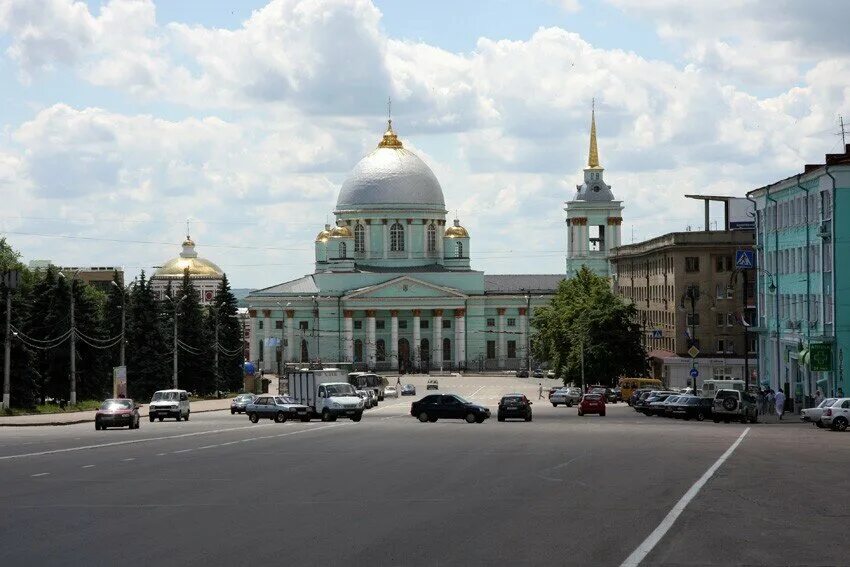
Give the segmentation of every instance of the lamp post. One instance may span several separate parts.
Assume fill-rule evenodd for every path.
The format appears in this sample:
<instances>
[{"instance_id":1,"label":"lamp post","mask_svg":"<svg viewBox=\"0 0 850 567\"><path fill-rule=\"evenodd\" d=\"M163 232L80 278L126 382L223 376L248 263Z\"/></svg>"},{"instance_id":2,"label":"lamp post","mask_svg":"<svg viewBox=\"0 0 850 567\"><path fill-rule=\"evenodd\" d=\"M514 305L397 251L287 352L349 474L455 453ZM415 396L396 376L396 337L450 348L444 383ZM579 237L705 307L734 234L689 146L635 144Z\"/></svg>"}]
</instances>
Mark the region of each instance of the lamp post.
<instances>
[{"instance_id":1,"label":"lamp post","mask_svg":"<svg viewBox=\"0 0 850 567\"><path fill-rule=\"evenodd\" d=\"M3 391L2 407L7 410L10 408L11 362L11 340L12 336L11 325L11 300L12 290L17 288L20 274L18 271L6 271L2 276L2 282L6 292L6 314L4 344L4 368Z\"/></svg>"},{"instance_id":2,"label":"lamp post","mask_svg":"<svg viewBox=\"0 0 850 567\"><path fill-rule=\"evenodd\" d=\"M749 389L749 325L745 317L747 306L746 299L746 290L748 282L747 275L747 270L754 270L758 272L762 272L767 275L769 284L767 288L770 293L775 293L776 287L773 274L762 268L755 267L751 268L736 268L730 276L730 281L727 290L727 295L734 294L738 273L743 271L744 281L744 292L742 295L742 306L741 323L744 330L745 346L744 373L745 389ZM760 359L756 356L756 365Z\"/></svg>"},{"instance_id":3,"label":"lamp post","mask_svg":"<svg viewBox=\"0 0 850 567\"><path fill-rule=\"evenodd\" d=\"M689 324L690 330L689 347L696 347L695 329L696 303L699 299L700 295L699 285L695 284L689 284L682 297L681 305L684 309L685 300L689 300L691 309L690 312L690 320ZM697 377L692 375L692 384L693 392L696 396L697 390ZM695 369L695 356L692 359L692 369Z\"/></svg>"},{"instance_id":4,"label":"lamp post","mask_svg":"<svg viewBox=\"0 0 850 567\"><path fill-rule=\"evenodd\" d=\"M177 310L181 302L188 297L184 294L180 299L175 301L174 297L166 296L166 298L173 304L173 375L172 380L174 389L178 389L178 343L177 326L178 314Z\"/></svg>"},{"instance_id":5,"label":"lamp post","mask_svg":"<svg viewBox=\"0 0 850 567\"><path fill-rule=\"evenodd\" d=\"M125 364L125 342L126 344L125 336L126 314L125 305L126 293L122 286L121 286L112 279L111 284L120 290L122 302L120 307L121 311L121 330L120 353L120 358L119 365L123 367Z\"/></svg>"},{"instance_id":6,"label":"lamp post","mask_svg":"<svg viewBox=\"0 0 850 567\"><path fill-rule=\"evenodd\" d=\"M81 270L76 270L71 277L70 288L70 324L71 328L70 339L70 388L69 403L76 406L76 339L75 316L75 298L74 294L76 278ZM59 271L59 276L66 280L65 274Z\"/></svg>"},{"instance_id":7,"label":"lamp post","mask_svg":"<svg viewBox=\"0 0 850 567\"><path fill-rule=\"evenodd\" d=\"M280 355L278 358L278 378L281 374L282 362L284 362L283 368L285 369L285 362L283 361L284 355L285 328L286 314L285 310L293 303L287 302L285 306L278 302L274 302L281 310L281 332L279 348L280 348Z\"/></svg>"}]
</instances>

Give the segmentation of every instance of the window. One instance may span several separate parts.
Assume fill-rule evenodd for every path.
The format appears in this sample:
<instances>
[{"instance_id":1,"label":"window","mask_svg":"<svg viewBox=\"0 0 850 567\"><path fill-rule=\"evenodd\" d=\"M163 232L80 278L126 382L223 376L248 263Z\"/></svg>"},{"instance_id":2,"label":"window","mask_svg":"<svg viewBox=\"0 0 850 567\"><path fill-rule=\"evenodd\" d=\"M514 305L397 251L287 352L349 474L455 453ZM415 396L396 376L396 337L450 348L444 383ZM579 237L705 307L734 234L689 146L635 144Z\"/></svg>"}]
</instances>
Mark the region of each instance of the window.
<instances>
[{"instance_id":1,"label":"window","mask_svg":"<svg viewBox=\"0 0 850 567\"><path fill-rule=\"evenodd\" d=\"M427 229L427 252L436 252L436 227L432 222Z\"/></svg>"},{"instance_id":2,"label":"window","mask_svg":"<svg viewBox=\"0 0 850 567\"><path fill-rule=\"evenodd\" d=\"M713 379L718 380L729 380L734 379L732 374L731 367L725 366L717 366L712 369Z\"/></svg>"},{"instance_id":3,"label":"window","mask_svg":"<svg viewBox=\"0 0 850 567\"><path fill-rule=\"evenodd\" d=\"M396 222L390 227L390 250L393 252L403 252L405 249L404 228L400 223Z\"/></svg>"},{"instance_id":4,"label":"window","mask_svg":"<svg viewBox=\"0 0 850 567\"><path fill-rule=\"evenodd\" d=\"M363 358L363 344L361 339L356 339L354 342L354 362L362 362Z\"/></svg>"},{"instance_id":5,"label":"window","mask_svg":"<svg viewBox=\"0 0 850 567\"><path fill-rule=\"evenodd\" d=\"M685 264L686 272L699 272L699 257L685 257Z\"/></svg>"},{"instance_id":6,"label":"window","mask_svg":"<svg viewBox=\"0 0 850 567\"><path fill-rule=\"evenodd\" d=\"M354 233L354 241L355 253L365 253L365 231L364 226L359 223L355 226Z\"/></svg>"},{"instance_id":7,"label":"window","mask_svg":"<svg viewBox=\"0 0 850 567\"><path fill-rule=\"evenodd\" d=\"M732 327L735 326L736 322L737 322L735 313L727 313L726 316L726 326Z\"/></svg>"},{"instance_id":8,"label":"window","mask_svg":"<svg viewBox=\"0 0 850 567\"><path fill-rule=\"evenodd\" d=\"M516 359L516 340L507 340L507 357L510 359Z\"/></svg>"},{"instance_id":9,"label":"window","mask_svg":"<svg viewBox=\"0 0 850 567\"><path fill-rule=\"evenodd\" d=\"M444 338L442 346L442 357L444 361L452 361L452 355L451 340L448 338Z\"/></svg>"},{"instance_id":10,"label":"window","mask_svg":"<svg viewBox=\"0 0 850 567\"><path fill-rule=\"evenodd\" d=\"M493 340L488 340L486 344L487 354L487 359L496 359L496 342Z\"/></svg>"},{"instance_id":11,"label":"window","mask_svg":"<svg viewBox=\"0 0 850 567\"><path fill-rule=\"evenodd\" d=\"M456 257L459 258L463 258L463 243L459 241L456 244Z\"/></svg>"},{"instance_id":12,"label":"window","mask_svg":"<svg viewBox=\"0 0 850 567\"><path fill-rule=\"evenodd\" d=\"M728 338L718 339L717 344L716 352L721 353L734 353L734 344L733 340Z\"/></svg>"},{"instance_id":13,"label":"window","mask_svg":"<svg viewBox=\"0 0 850 567\"><path fill-rule=\"evenodd\" d=\"M508 327L515 327L516 325L516 319L512 317L508 318L506 323Z\"/></svg>"},{"instance_id":14,"label":"window","mask_svg":"<svg viewBox=\"0 0 850 567\"><path fill-rule=\"evenodd\" d=\"M376 320L376 329L380 330L384 330L385 328L385 320Z\"/></svg>"},{"instance_id":15,"label":"window","mask_svg":"<svg viewBox=\"0 0 850 567\"><path fill-rule=\"evenodd\" d=\"M700 322L699 321L699 313L688 313L687 316L687 325L690 326L699 326Z\"/></svg>"},{"instance_id":16,"label":"window","mask_svg":"<svg viewBox=\"0 0 850 567\"><path fill-rule=\"evenodd\" d=\"M347 248L346 243L340 241L339 246L339 258L343 258L343 259L347 257Z\"/></svg>"},{"instance_id":17,"label":"window","mask_svg":"<svg viewBox=\"0 0 850 567\"><path fill-rule=\"evenodd\" d=\"M275 328L278 329L283 329L283 320L276 320L275 323Z\"/></svg>"},{"instance_id":18,"label":"window","mask_svg":"<svg viewBox=\"0 0 850 567\"><path fill-rule=\"evenodd\" d=\"M356 330L361 330L362 328L362 320L357 320L353 322L353 328Z\"/></svg>"},{"instance_id":19,"label":"window","mask_svg":"<svg viewBox=\"0 0 850 567\"><path fill-rule=\"evenodd\" d=\"M495 318L487 318L486 322L486 326L489 327L495 327Z\"/></svg>"},{"instance_id":20,"label":"window","mask_svg":"<svg viewBox=\"0 0 850 567\"><path fill-rule=\"evenodd\" d=\"M385 361L386 357L386 352L385 343L384 339L378 339L376 342L376 357L377 361Z\"/></svg>"},{"instance_id":21,"label":"window","mask_svg":"<svg viewBox=\"0 0 850 567\"><path fill-rule=\"evenodd\" d=\"M724 284L720 283L719 283L717 284L716 285L716 298L719 299L725 299L726 297L726 288Z\"/></svg>"},{"instance_id":22,"label":"window","mask_svg":"<svg viewBox=\"0 0 850 567\"><path fill-rule=\"evenodd\" d=\"M721 327L725 325L725 314L721 313L716 313L716 326Z\"/></svg>"},{"instance_id":23,"label":"window","mask_svg":"<svg viewBox=\"0 0 850 567\"><path fill-rule=\"evenodd\" d=\"M398 328L401 329L407 329L407 321L405 320L399 320L398 323Z\"/></svg>"},{"instance_id":24,"label":"window","mask_svg":"<svg viewBox=\"0 0 850 567\"><path fill-rule=\"evenodd\" d=\"M305 363L309 362L309 356L307 340L302 338L301 345L301 363Z\"/></svg>"},{"instance_id":25,"label":"window","mask_svg":"<svg viewBox=\"0 0 850 567\"><path fill-rule=\"evenodd\" d=\"M421 321L420 319L420 329L428 329L429 327L429 321L427 320L422 319Z\"/></svg>"},{"instance_id":26,"label":"window","mask_svg":"<svg viewBox=\"0 0 850 567\"><path fill-rule=\"evenodd\" d=\"M258 327L261 331L263 328L264 322L261 320L259 320L258 323Z\"/></svg>"},{"instance_id":27,"label":"window","mask_svg":"<svg viewBox=\"0 0 850 567\"><path fill-rule=\"evenodd\" d=\"M449 319L443 319L442 322L442 328L446 329L450 329L451 327L451 320Z\"/></svg>"}]
</instances>

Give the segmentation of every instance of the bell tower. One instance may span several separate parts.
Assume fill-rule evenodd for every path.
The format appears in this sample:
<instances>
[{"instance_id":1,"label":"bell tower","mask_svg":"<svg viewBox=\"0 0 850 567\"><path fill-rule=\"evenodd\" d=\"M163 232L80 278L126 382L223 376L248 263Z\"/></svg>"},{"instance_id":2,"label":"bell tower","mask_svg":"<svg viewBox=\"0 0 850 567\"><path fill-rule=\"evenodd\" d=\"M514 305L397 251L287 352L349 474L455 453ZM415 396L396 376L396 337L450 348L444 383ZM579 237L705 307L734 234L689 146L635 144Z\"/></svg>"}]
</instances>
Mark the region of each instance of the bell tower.
<instances>
[{"instance_id":1,"label":"bell tower","mask_svg":"<svg viewBox=\"0 0 850 567\"><path fill-rule=\"evenodd\" d=\"M567 248L566 269L567 277L572 277L585 265L598 275L610 278L610 250L621 244L622 202L615 199L610 186L604 180L604 169L600 163L597 142L594 101L592 108L589 149L587 166L584 170L584 181L579 185L573 199L565 203L567 230Z\"/></svg>"}]
</instances>

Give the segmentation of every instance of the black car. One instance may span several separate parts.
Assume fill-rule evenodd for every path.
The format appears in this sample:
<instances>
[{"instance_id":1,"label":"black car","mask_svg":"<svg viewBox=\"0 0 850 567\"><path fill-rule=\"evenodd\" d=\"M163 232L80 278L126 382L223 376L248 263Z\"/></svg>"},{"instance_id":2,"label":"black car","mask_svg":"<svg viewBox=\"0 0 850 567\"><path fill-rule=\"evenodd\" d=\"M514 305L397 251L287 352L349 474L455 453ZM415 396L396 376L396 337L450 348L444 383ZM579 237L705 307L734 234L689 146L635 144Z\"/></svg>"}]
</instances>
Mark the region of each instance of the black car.
<instances>
[{"instance_id":1,"label":"black car","mask_svg":"<svg viewBox=\"0 0 850 567\"><path fill-rule=\"evenodd\" d=\"M533 379L534 378L544 378L544 373L541 369L537 368L539 369L534 370L532 374Z\"/></svg>"},{"instance_id":2,"label":"black car","mask_svg":"<svg viewBox=\"0 0 850 567\"><path fill-rule=\"evenodd\" d=\"M497 420L501 422L508 418L523 419L528 422L532 421L532 411L531 407L532 403L524 394L509 394L502 397L499 403L497 413Z\"/></svg>"},{"instance_id":3,"label":"black car","mask_svg":"<svg viewBox=\"0 0 850 567\"><path fill-rule=\"evenodd\" d=\"M635 407L643 394L648 394L653 390L649 389L637 389L633 391L633 392L628 402L629 405Z\"/></svg>"},{"instance_id":4,"label":"black car","mask_svg":"<svg viewBox=\"0 0 850 567\"><path fill-rule=\"evenodd\" d=\"M667 393L658 393L654 395L651 395L643 400L643 403L639 406L635 410L648 416L656 415L659 407L651 405L657 402L663 402L673 394Z\"/></svg>"},{"instance_id":5,"label":"black car","mask_svg":"<svg viewBox=\"0 0 850 567\"><path fill-rule=\"evenodd\" d=\"M469 401L456 394L432 394L412 403L411 408L411 415L418 418L422 422L436 422L439 418L450 419L464 419L469 423L481 423L490 417L490 409Z\"/></svg>"},{"instance_id":6,"label":"black car","mask_svg":"<svg viewBox=\"0 0 850 567\"><path fill-rule=\"evenodd\" d=\"M524 378L528 378L529 377L529 373L527 369L521 369L516 371L516 377Z\"/></svg>"},{"instance_id":7,"label":"black car","mask_svg":"<svg viewBox=\"0 0 850 567\"><path fill-rule=\"evenodd\" d=\"M713 398L704 398L696 396L683 396L679 401L670 408L673 417L682 418L686 420L695 419L701 421L712 416Z\"/></svg>"}]
</instances>

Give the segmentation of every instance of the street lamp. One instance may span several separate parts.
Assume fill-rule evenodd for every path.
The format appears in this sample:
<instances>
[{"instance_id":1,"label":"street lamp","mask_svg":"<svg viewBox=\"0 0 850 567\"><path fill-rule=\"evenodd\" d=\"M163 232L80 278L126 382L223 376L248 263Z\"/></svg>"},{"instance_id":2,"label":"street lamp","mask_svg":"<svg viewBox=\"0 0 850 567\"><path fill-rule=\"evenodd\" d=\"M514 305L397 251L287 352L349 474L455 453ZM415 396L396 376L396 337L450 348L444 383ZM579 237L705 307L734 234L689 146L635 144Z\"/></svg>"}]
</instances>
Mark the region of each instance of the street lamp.
<instances>
[{"instance_id":1,"label":"street lamp","mask_svg":"<svg viewBox=\"0 0 850 567\"><path fill-rule=\"evenodd\" d=\"M700 292L698 284L689 284L681 298L680 307L685 310L685 301L689 299L691 308L690 313L690 319L689 328L690 326L689 348L696 346L695 330L696 310L696 303L700 297ZM693 375L698 373L693 372L696 368L695 361L695 357L692 357L692 385L695 396L697 392L697 377Z\"/></svg>"},{"instance_id":2,"label":"street lamp","mask_svg":"<svg viewBox=\"0 0 850 567\"><path fill-rule=\"evenodd\" d=\"M69 403L76 406L76 343L75 314L75 298L74 294L76 278L80 271L78 268L71 277L70 288L70 313L71 325L70 342L70 388ZM67 279L64 273L60 271L58 275L64 279Z\"/></svg>"},{"instance_id":3,"label":"street lamp","mask_svg":"<svg viewBox=\"0 0 850 567\"><path fill-rule=\"evenodd\" d=\"M744 329L745 346L744 365L744 373L745 389L749 388L749 326L745 318L747 306L746 304L747 270L752 270L766 274L769 284L767 288L769 293L775 293L777 289L774 280L774 275L770 272L762 268L754 267L750 268L736 268L730 276L730 281L727 287L727 296L734 295L738 272L742 272L744 277L744 284L745 290L743 294L743 310L741 316L741 324ZM757 356L756 363L758 365L759 358ZM778 294L776 300L778 306ZM779 341L777 332L777 342Z\"/></svg>"},{"instance_id":4,"label":"street lamp","mask_svg":"<svg viewBox=\"0 0 850 567\"><path fill-rule=\"evenodd\" d=\"M281 310L281 323L280 350L280 354L278 358L278 378L281 374L281 364L283 360L284 356L284 340L286 315L285 310L293 303L287 302L285 306L278 302L274 302Z\"/></svg>"},{"instance_id":5,"label":"street lamp","mask_svg":"<svg viewBox=\"0 0 850 567\"><path fill-rule=\"evenodd\" d=\"M120 360L119 365L123 367L125 364L125 345L126 341L125 336L126 314L125 305L125 289L112 279L111 284L120 290L122 302L120 307L121 311L121 330L120 353Z\"/></svg>"},{"instance_id":6,"label":"street lamp","mask_svg":"<svg viewBox=\"0 0 850 567\"><path fill-rule=\"evenodd\" d=\"M172 380L174 389L178 389L178 343L177 326L178 314L177 310L180 304L183 300L188 299L186 295L182 296L179 300L176 300L170 296L166 295L165 297L172 303L173 309L173 375Z\"/></svg>"}]
</instances>

